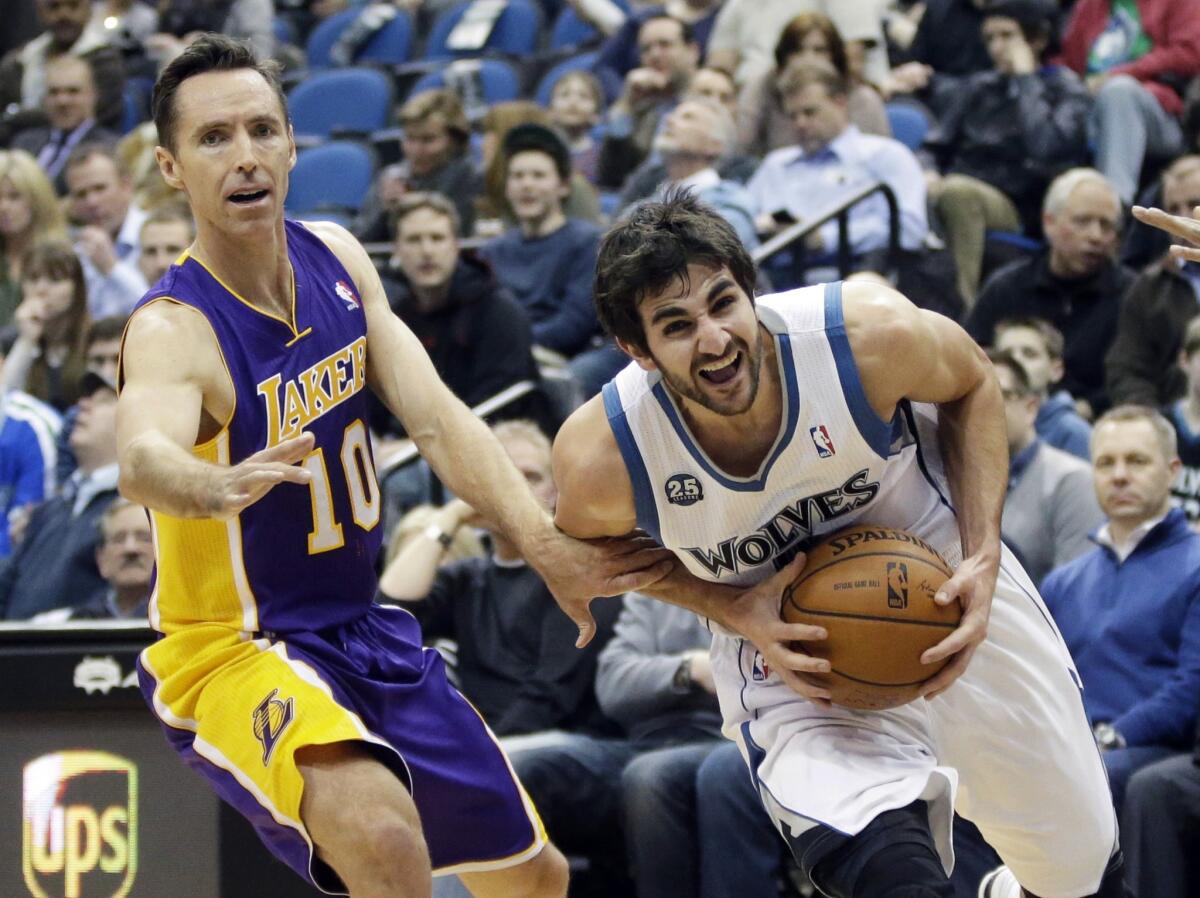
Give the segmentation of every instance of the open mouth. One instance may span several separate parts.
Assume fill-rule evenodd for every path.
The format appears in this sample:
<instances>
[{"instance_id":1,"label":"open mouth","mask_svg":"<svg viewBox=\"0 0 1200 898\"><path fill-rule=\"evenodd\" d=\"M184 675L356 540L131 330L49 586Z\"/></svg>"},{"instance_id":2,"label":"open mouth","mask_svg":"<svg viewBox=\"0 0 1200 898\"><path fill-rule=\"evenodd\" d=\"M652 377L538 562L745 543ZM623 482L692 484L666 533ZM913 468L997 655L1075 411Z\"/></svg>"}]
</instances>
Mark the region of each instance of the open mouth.
<instances>
[{"instance_id":1,"label":"open mouth","mask_svg":"<svg viewBox=\"0 0 1200 898\"><path fill-rule=\"evenodd\" d=\"M739 350L735 350L721 358L698 369L700 377L711 383L718 385L726 384L734 378L740 370L744 354Z\"/></svg>"},{"instance_id":2,"label":"open mouth","mask_svg":"<svg viewBox=\"0 0 1200 898\"><path fill-rule=\"evenodd\" d=\"M242 206L252 205L266 198L268 194L268 190L263 189L240 191L232 194L228 197L229 201Z\"/></svg>"}]
</instances>

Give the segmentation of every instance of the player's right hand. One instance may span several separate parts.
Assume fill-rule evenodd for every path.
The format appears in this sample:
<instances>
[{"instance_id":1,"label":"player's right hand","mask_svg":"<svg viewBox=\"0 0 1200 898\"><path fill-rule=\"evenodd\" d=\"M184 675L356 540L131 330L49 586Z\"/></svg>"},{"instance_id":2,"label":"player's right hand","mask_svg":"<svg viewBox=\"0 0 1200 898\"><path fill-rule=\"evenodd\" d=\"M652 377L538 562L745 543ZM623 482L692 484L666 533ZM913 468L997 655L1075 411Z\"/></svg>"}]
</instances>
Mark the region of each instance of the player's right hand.
<instances>
[{"instance_id":1,"label":"player's right hand","mask_svg":"<svg viewBox=\"0 0 1200 898\"><path fill-rule=\"evenodd\" d=\"M315 442L314 434L306 432L253 454L239 463L221 471L209 502L210 516L222 520L234 517L247 507L257 501L276 485L285 482L307 485L311 479L311 472L297 465L313 450Z\"/></svg>"},{"instance_id":2,"label":"player's right hand","mask_svg":"<svg viewBox=\"0 0 1200 898\"><path fill-rule=\"evenodd\" d=\"M829 673L829 662L793 648L794 644L824 640L828 636L825 628L784 621L781 616L783 591L800 575L807 558L802 554L770 578L741 593L733 602L721 623L745 637L760 651L770 669L795 691L807 699L821 706L830 706L830 692L810 675Z\"/></svg>"}]
</instances>

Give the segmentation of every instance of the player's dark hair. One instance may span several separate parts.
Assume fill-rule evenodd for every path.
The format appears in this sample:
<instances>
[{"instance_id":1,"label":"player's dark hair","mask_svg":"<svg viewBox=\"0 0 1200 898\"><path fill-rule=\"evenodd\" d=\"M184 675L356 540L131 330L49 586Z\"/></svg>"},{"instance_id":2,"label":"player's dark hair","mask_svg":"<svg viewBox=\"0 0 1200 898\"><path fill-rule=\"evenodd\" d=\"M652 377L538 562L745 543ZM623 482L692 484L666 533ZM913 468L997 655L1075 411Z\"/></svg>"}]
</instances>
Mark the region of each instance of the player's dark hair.
<instances>
[{"instance_id":1,"label":"player's dark hair","mask_svg":"<svg viewBox=\"0 0 1200 898\"><path fill-rule=\"evenodd\" d=\"M177 121L176 94L181 84L190 77L214 71L233 71L241 69L251 69L261 75L273 89L279 101L285 122L289 120L286 100L279 76L280 66L273 60L259 60L248 42L242 41L220 34L209 33L203 35L191 44L162 70L154 86L151 101L152 117L156 127L159 144L174 152L176 144L174 131Z\"/></svg>"},{"instance_id":2,"label":"player's dark hair","mask_svg":"<svg viewBox=\"0 0 1200 898\"><path fill-rule=\"evenodd\" d=\"M756 265L727 221L687 190L677 189L668 192L661 202L643 203L612 227L604 237L599 250L593 293L599 320L609 334L645 352L648 348L638 306L645 297L661 293L673 282L678 282L685 290L689 288L688 265L698 264L714 268L726 267L737 284L753 299L756 280Z\"/></svg>"}]
</instances>

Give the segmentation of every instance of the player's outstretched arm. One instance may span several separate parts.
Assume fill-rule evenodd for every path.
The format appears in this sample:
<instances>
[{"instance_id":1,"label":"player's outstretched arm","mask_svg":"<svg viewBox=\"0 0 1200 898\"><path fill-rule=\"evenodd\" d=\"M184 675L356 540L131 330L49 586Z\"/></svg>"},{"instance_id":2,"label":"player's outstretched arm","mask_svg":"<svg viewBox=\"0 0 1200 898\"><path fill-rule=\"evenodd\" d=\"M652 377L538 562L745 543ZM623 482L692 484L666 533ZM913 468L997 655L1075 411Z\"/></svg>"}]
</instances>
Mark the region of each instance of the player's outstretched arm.
<instances>
[{"instance_id":1,"label":"player's outstretched arm","mask_svg":"<svg viewBox=\"0 0 1200 898\"><path fill-rule=\"evenodd\" d=\"M312 449L312 436L307 433L257 453L236 466L216 465L197 458L191 452L206 414L205 397L215 395L219 377L228 380L212 330L200 314L188 307L164 300L145 306L134 314L127 328L122 351L123 382L117 407L117 434L121 493L134 502L176 517L232 517L280 482L307 483L309 472L294 465Z\"/></svg>"},{"instance_id":2,"label":"player's outstretched arm","mask_svg":"<svg viewBox=\"0 0 1200 898\"><path fill-rule=\"evenodd\" d=\"M366 252L350 234L336 225L322 224L311 227L337 255L357 284L366 312L368 332L368 383L389 409L399 419L439 478L483 517L501 527L543 579L563 609L580 627L580 646L590 640L596 628L588 606L593 597L641 589L665 575L674 566L667 552L636 539L587 544L565 536L531 495L524 479L490 431L442 382L419 341L389 307L378 276Z\"/></svg>"},{"instance_id":3,"label":"player's outstretched arm","mask_svg":"<svg viewBox=\"0 0 1200 898\"><path fill-rule=\"evenodd\" d=\"M1172 215L1160 209L1135 206L1131 209L1134 217L1146 224L1160 229L1174 236L1182 238L1195 245L1192 247L1176 245L1171 246L1170 253L1175 258L1188 261L1200 262L1200 207L1194 208L1191 217Z\"/></svg>"},{"instance_id":4,"label":"player's outstretched arm","mask_svg":"<svg viewBox=\"0 0 1200 898\"><path fill-rule=\"evenodd\" d=\"M847 284L843 293L847 331L868 400L881 418L889 421L902 398L939 405L939 432L943 458L958 520L964 560L934 598L942 605L958 600L965 610L959 627L921 657L928 665L951 657L951 662L929 681L924 694L930 698L944 690L964 671L978 645L984 640L1000 559L1000 522L1008 471L1003 401L991 364L976 343L951 319L915 308L906 298L887 288L864 284Z\"/></svg>"},{"instance_id":5,"label":"player's outstretched arm","mask_svg":"<svg viewBox=\"0 0 1200 898\"><path fill-rule=\"evenodd\" d=\"M768 580L747 590L699 579L680 563L665 577L639 591L660 600L689 609L748 639L762 652L768 664L798 693L821 704L828 701L830 692L810 680L806 674L829 672L829 662L792 649L794 643L825 639L826 631L822 628L784 622L780 615L783 589L800 575L804 562L803 555ZM561 428L554 444L555 482L559 492L555 521L562 530L581 538L619 537L635 530L637 523L632 484L607 420L600 397L595 397L575 412Z\"/></svg>"}]
</instances>

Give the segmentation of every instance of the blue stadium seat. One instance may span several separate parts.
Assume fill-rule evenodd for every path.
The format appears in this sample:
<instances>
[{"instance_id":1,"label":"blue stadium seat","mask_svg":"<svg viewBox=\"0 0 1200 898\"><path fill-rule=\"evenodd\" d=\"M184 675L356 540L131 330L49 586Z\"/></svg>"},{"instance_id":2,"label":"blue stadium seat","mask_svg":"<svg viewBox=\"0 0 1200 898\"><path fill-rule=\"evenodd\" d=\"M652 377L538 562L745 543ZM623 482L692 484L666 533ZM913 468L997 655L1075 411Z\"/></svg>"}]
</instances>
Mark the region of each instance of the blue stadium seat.
<instances>
[{"instance_id":1,"label":"blue stadium seat","mask_svg":"<svg viewBox=\"0 0 1200 898\"><path fill-rule=\"evenodd\" d=\"M375 69L346 68L315 72L294 88L289 97L289 106L297 138L327 138L339 129L367 133L383 128L388 121L392 102L392 83L388 76Z\"/></svg>"},{"instance_id":2,"label":"blue stadium seat","mask_svg":"<svg viewBox=\"0 0 1200 898\"><path fill-rule=\"evenodd\" d=\"M568 58L551 67L541 78L534 93L535 101L540 105L549 106L551 93L556 82L566 73L575 70L587 70L599 79L605 92L607 103L611 103L620 92L622 86L619 78L607 68L596 72L593 67L598 55L597 51L589 51Z\"/></svg>"},{"instance_id":3,"label":"blue stadium seat","mask_svg":"<svg viewBox=\"0 0 1200 898\"><path fill-rule=\"evenodd\" d=\"M413 28L409 14L400 10L397 15L375 33L355 55L354 62L370 62L397 64L408 61L411 52ZM309 69L320 69L333 67L334 63L330 56L330 52L344 31L351 26L362 12L362 7L355 7L329 17L318 24L310 34L306 47Z\"/></svg>"},{"instance_id":4,"label":"blue stadium seat","mask_svg":"<svg viewBox=\"0 0 1200 898\"><path fill-rule=\"evenodd\" d=\"M601 34L596 28L580 17L572 7L568 6L563 9L554 22L548 44L548 49L552 51L563 50L599 41Z\"/></svg>"},{"instance_id":5,"label":"blue stadium seat","mask_svg":"<svg viewBox=\"0 0 1200 898\"><path fill-rule=\"evenodd\" d=\"M295 26L289 18L283 16L275 15L272 21L272 29L274 37L277 43L282 44L295 44L297 40L297 36Z\"/></svg>"},{"instance_id":6,"label":"blue stadium seat","mask_svg":"<svg viewBox=\"0 0 1200 898\"><path fill-rule=\"evenodd\" d=\"M334 141L329 143L300 151L295 166L290 174L290 188L285 204L288 214L294 217L317 214L323 209L334 211L359 210L370 188L374 176L375 160L370 150L359 144L346 141Z\"/></svg>"},{"instance_id":7,"label":"blue stadium seat","mask_svg":"<svg viewBox=\"0 0 1200 898\"><path fill-rule=\"evenodd\" d=\"M473 0L465 0L438 16L432 27L425 56L431 60L478 56L488 53L499 53L517 56L526 56L538 49L542 24L541 10L529 0L509 0L497 19L489 36L483 47L473 51L456 51L446 46L448 37L471 5Z\"/></svg>"},{"instance_id":8,"label":"blue stadium seat","mask_svg":"<svg viewBox=\"0 0 1200 898\"><path fill-rule=\"evenodd\" d=\"M448 79L448 71L453 66L460 66L464 63L477 65L479 82L482 99L487 105L519 99L521 95L519 76L512 66L502 60L490 59L460 60L450 65L426 74L413 84L409 92L410 97L425 91L445 87L448 80L453 81L452 77Z\"/></svg>"},{"instance_id":9,"label":"blue stadium seat","mask_svg":"<svg viewBox=\"0 0 1200 898\"><path fill-rule=\"evenodd\" d=\"M930 127L930 121L924 112L915 106L904 103L890 103L885 106L887 116L893 137L915 152L921 145Z\"/></svg>"}]
</instances>

